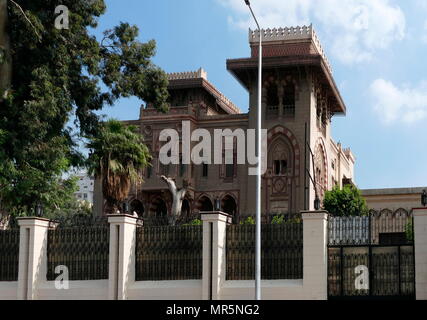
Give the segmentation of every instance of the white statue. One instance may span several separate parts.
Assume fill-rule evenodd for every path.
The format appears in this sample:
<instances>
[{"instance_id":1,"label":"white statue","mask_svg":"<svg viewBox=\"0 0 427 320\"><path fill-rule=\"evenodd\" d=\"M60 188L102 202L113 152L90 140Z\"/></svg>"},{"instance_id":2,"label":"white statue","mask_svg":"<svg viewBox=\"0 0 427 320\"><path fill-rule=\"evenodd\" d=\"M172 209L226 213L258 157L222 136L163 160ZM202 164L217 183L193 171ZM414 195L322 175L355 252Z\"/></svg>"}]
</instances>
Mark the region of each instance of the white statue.
<instances>
[{"instance_id":1,"label":"white statue","mask_svg":"<svg viewBox=\"0 0 427 320\"><path fill-rule=\"evenodd\" d=\"M169 191L171 192L173 199L171 211L171 214L172 224L175 224L176 218L180 216L181 215L182 203L185 197L187 191L187 187L185 182L184 181L184 186L183 188L179 190L177 189L175 181L171 178L165 177L167 176L162 175L161 178L162 179L168 184Z\"/></svg>"}]
</instances>

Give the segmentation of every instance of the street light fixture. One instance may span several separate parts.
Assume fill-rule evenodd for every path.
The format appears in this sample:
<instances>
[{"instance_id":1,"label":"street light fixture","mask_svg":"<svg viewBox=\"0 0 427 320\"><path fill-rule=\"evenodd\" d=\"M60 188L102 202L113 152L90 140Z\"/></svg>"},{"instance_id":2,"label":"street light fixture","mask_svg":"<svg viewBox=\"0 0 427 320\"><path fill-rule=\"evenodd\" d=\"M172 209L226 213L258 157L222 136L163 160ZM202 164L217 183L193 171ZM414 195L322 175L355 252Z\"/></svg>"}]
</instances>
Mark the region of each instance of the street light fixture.
<instances>
[{"instance_id":1,"label":"street light fixture","mask_svg":"<svg viewBox=\"0 0 427 320\"><path fill-rule=\"evenodd\" d=\"M314 207L316 211L319 211L320 210L321 202L321 201L318 195L316 194L314 202Z\"/></svg>"},{"instance_id":2,"label":"street light fixture","mask_svg":"<svg viewBox=\"0 0 427 320\"><path fill-rule=\"evenodd\" d=\"M261 108L262 76L262 31L251 7L249 0L244 0L246 5L248 6L258 28L259 36L259 49L258 54L259 58L258 67L258 97L257 120L257 146L258 162L256 180L256 214L255 225L256 229L255 236L255 300L261 300L261 163L262 159L261 148L261 134L262 118Z\"/></svg>"},{"instance_id":3,"label":"street light fixture","mask_svg":"<svg viewBox=\"0 0 427 320\"><path fill-rule=\"evenodd\" d=\"M421 196L421 202L424 207L426 207L427 205L427 191L425 190L423 190L423 192Z\"/></svg>"}]
</instances>

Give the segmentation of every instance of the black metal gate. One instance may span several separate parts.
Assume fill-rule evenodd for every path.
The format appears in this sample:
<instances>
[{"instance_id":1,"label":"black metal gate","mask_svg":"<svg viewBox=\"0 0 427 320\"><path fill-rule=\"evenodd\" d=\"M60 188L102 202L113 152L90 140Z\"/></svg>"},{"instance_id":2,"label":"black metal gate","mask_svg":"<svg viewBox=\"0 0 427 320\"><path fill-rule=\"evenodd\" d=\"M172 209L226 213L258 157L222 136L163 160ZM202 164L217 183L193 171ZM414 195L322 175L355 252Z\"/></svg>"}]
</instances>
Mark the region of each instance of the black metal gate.
<instances>
[{"instance_id":1,"label":"black metal gate","mask_svg":"<svg viewBox=\"0 0 427 320\"><path fill-rule=\"evenodd\" d=\"M401 209L394 212L387 210L379 212L371 212L368 216L356 217L330 217L328 224L329 239L328 250L328 294L330 299L415 299L415 272L413 234L413 221L411 213Z\"/></svg>"}]
</instances>

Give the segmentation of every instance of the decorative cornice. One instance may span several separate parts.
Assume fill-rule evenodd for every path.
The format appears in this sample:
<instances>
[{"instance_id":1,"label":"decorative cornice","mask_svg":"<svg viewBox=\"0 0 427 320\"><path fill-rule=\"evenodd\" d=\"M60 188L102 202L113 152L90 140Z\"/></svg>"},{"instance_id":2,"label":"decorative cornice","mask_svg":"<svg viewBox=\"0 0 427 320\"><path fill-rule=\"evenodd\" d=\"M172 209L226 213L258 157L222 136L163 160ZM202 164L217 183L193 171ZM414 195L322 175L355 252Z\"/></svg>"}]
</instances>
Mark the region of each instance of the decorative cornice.
<instances>
[{"instance_id":1,"label":"decorative cornice","mask_svg":"<svg viewBox=\"0 0 427 320\"><path fill-rule=\"evenodd\" d=\"M331 74L332 74L332 68L321 45L320 41L311 23L309 26L285 27L286 28L261 29L263 42L285 41L304 40L312 40L318 52L324 60ZM250 44L255 44L259 42L259 31L249 29L249 40Z\"/></svg>"},{"instance_id":2,"label":"decorative cornice","mask_svg":"<svg viewBox=\"0 0 427 320\"><path fill-rule=\"evenodd\" d=\"M169 81L174 80L196 79L200 79L201 78L207 80L207 73L203 68L199 68L197 71L179 72L173 73L169 73L168 72L167 77Z\"/></svg>"}]
</instances>

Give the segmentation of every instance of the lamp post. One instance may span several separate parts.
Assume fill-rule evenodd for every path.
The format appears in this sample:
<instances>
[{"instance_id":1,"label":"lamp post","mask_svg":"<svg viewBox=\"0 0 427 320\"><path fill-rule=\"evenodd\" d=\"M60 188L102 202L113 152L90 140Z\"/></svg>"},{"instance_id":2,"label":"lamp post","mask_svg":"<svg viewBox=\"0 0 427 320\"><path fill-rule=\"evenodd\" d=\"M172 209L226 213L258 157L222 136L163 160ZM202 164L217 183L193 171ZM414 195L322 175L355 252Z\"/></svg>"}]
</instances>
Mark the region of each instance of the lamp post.
<instances>
[{"instance_id":1,"label":"lamp post","mask_svg":"<svg viewBox=\"0 0 427 320\"><path fill-rule=\"evenodd\" d=\"M252 15L258 28L259 35L258 68L258 96L257 119L257 146L258 162L256 180L256 217L255 221L256 226L255 239L255 300L261 300L261 163L262 159L261 138L262 114L261 109L262 77L262 31L251 7L249 0L244 0L246 4L249 8Z\"/></svg>"}]
</instances>

